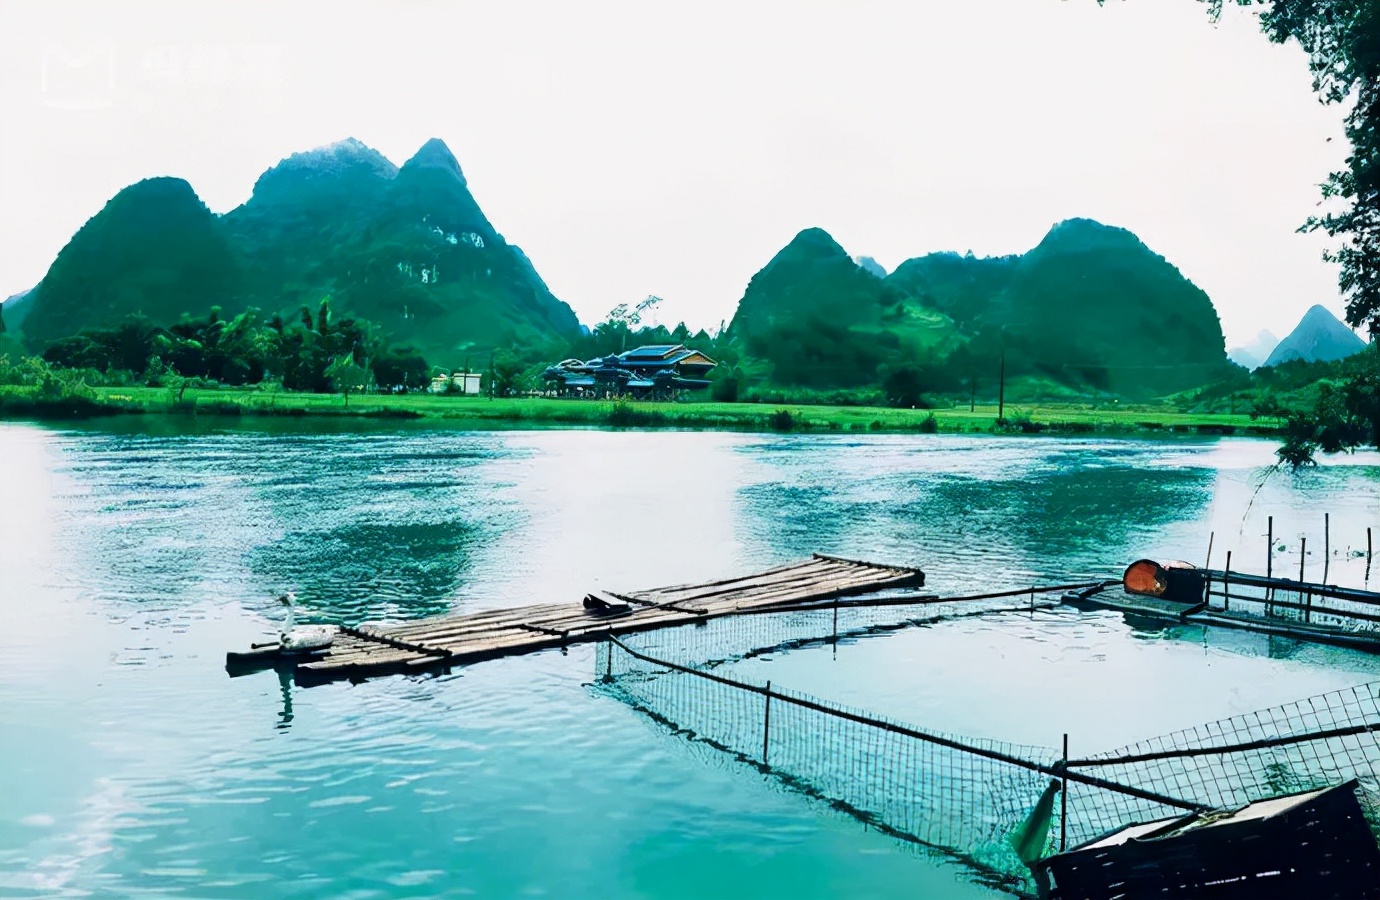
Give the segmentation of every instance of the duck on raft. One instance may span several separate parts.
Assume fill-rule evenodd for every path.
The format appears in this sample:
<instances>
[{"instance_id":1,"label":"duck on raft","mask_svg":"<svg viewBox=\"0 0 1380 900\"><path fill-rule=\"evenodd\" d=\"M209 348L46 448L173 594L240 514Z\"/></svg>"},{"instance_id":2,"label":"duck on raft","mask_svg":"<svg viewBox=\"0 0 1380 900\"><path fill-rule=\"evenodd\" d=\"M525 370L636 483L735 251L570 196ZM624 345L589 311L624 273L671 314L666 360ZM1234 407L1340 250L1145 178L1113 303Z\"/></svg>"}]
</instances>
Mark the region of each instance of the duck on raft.
<instances>
[{"instance_id":1,"label":"duck on raft","mask_svg":"<svg viewBox=\"0 0 1380 900\"><path fill-rule=\"evenodd\" d=\"M286 619L278 637L279 649L284 652L304 652L330 647L336 631L335 627L323 625L307 625L299 627L295 625L295 616L296 594L290 591L277 598L279 602L287 608Z\"/></svg>"}]
</instances>

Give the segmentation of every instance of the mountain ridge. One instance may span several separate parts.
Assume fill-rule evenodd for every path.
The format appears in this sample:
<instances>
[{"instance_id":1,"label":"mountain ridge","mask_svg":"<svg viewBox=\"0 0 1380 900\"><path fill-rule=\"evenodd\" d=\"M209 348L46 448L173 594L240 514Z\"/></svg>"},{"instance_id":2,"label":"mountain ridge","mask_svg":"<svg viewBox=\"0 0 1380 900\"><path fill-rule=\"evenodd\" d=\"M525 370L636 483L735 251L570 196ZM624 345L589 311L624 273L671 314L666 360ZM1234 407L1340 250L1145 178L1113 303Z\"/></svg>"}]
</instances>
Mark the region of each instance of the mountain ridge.
<instances>
[{"instance_id":1,"label":"mountain ridge","mask_svg":"<svg viewBox=\"0 0 1380 900\"><path fill-rule=\"evenodd\" d=\"M579 334L579 322L569 305L556 298L525 254L505 241L480 208L453 153L439 137L430 139L400 167L353 137L287 156L260 174L246 202L218 217L209 211L188 183L180 179L149 179L119 191L63 248L38 287L25 339L36 350L53 340L139 312L168 325L182 315L205 316L214 305L232 313L253 307L289 318L328 295L338 314L360 316L378 324L394 342L412 344L443 365L498 347L541 347ZM146 223L169 217L225 250L212 284L184 273L186 247L162 238L141 240L126 220ZM124 242L132 264L123 268L102 257L99 245L118 230L132 233ZM181 199L149 197L151 182Z\"/></svg>"},{"instance_id":2,"label":"mountain ridge","mask_svg":"<svg viewBox=\"0 0 1380 900\"><path fill-rule=\"evenodd\" d=\"M991 379L1003 357L1008 376L1039 376L1079 390L1134 395L1166 394L1198 386L1230 371L1220 321L1208 296L1129 230L1083 218L1057 222L1029 252L1012 256L982 258L945 251L907 259L883 280L867 273L821 228L803 230L752 278L731 323L729 333L742 339L747 353L764 361L776 383L810 386L829 380L818 375L849 364L859 369L850 382L878 381L901 369L920 371L932 391L953 390L980 377Z\"/></svg>"}]
</instances>

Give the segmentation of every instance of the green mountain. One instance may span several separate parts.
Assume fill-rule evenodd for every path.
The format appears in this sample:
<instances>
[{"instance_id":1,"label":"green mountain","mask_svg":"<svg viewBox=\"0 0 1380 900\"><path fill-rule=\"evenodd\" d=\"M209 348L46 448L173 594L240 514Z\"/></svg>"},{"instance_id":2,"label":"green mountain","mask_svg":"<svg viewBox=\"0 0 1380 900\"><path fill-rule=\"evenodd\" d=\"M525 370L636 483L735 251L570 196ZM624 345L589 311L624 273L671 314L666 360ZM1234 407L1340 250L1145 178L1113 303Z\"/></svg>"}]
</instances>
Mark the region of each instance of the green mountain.
<instances>
[{"instance_id":1,"label":"green mountain","mask_svg":"<svg viewBox=\"0 0 1380 900\"><path fill-rule=\"evenodd\" d=\"M201 312L217 304L232 309L239 294L240 268L219 222L184 179L162 177L143 180L120 191L69 240L33 293L32 306L24 323L24 336L29 346L38 347L87 327L109 325L138 312L158 321L175 322L184 311Z\"/></svg>"},{"instance_id":2,"label":"green mountain","mask_svg":"<svg viewBox=\"0 0 1380 900\"><path fill-rule=\"evenodd\" d=\"M978 319L989 310L993 298L1010 284L1016 266L1021 258L1017 256L982 258L950 252L939 252L903 261L888 278L888 283L921 305L944 313L970 331L974 330Z\"/></svg>"},{"instance_id":3,"label":"green mountain","mask_svg":"<svg viewBox=\"0 0 1380 900\"><path fill-rule=\"evenodd\" d=\"M852 387L877 384L879 369L892 361L921 355L951 343L957 336L948 317L906 302L902 293L854 261L830 235L816 227L801 232L752 278L729 327L728 335L742 344L747 355L768 365L773 383L818 388Z\"/></svg>"},{"instance_id":4,"label":"green mountain","mask_svg":"<svg viewBox=\"0 0 1380 900\"><path fill-rule=\"evenodd\" d=\"M1035 370L1065 384L1082 384L1124 395L1164 394L1195 387L1224 376L1229 370L1220 322L1209 297L1129 231L1084 219L1072 219L1056 225L1038 246L1019 259L1007 288L994 296L990 308L979 317L989 327L1000 327Z\"/></svg>"},{"instance_id":5,"label":"green mountain","mask_svg":"<svg viewBox=\"0 0 1380 900\"><path fill-rule=\"evenodd\" d=\"M1229 371L1220 324L1208 297L1130 232L1081 218L1057 224L1035 248L1023 255L989 258L938 252L906 261L882 281L858 268L826 233L815 228L801 234L752 279L730 328L748 355L767 362L776 384L808 386L877 384L887 371L907 366L922 369L931 391L955 390L973 377L993 378L1004 354L1008 377L1037 376L1077 390L1138 396L1167 394L1215 380Z\"/></svg>"},{"instance_id":6,"label":"green mountain","mask_svg":"<svg viewBox=\"0 0 1380 900\"><path fill-rule=\"evenodd\" d=\"M1276 346L1265 361L1264 366L1273 366L1296 360L1308 362L1331 362L1346 358L1364 349L1367 344L1323 306L1315 305L1305 313L1298 326Z\"/></svg>"},{"instance_id":7,"label":"green mountain","mask_svg":"<svg viewBox=\"0 0 1380 900\"><path fill-rule=\"evenodd\" d=\"M329 294L336 314L363 318L380 325L393 342L417 345L434 363L455 364L495 347L536 348L577 335L580 326L571 308L553 296L521 249L507 243L483 214L450 150L439 140L430 140L400 168L354 138L289 157L259 176L248 202L218 218L209 212L183 180L153 179L122 191L71 240L40 285L25 337L34 348L92 325L107 324L136 311L168 324L184 313L203 317L213 305L232 313L251 306L294 318L302 305L312 307Z\"/></svg>"}]
</instances>

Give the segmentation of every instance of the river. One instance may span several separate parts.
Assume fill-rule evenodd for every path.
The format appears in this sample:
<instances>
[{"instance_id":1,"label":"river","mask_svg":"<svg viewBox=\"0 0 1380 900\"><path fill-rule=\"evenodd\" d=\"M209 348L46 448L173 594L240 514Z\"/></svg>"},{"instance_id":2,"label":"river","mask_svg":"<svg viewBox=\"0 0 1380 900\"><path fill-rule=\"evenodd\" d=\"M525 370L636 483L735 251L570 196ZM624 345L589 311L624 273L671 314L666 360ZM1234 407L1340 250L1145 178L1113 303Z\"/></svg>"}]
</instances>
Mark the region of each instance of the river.
<instances>
[{"instance_id":1,"label":"river","mask_svg":"<svg viewBox=\"0 0 1380 900\"><path fill-rule=\"evenodd\" d=\"M485 663L445 675L297 689L270 672L229 679L223 655L271 633L280 617L274 597L295 589L306 620L347 623L578 598L591 588L631 589L722 577L821 552L922 566L934 592L955 594L1085 576L1112 577L1139 556L1203 559L1213 533L1213 564L1263 571L1266 516L1275 517L1277 571L1297 572L1299 536L1307 534L1306 575L1322 578L1324 513L1330 515L1329 581L1363 585L1366 527L1380 529L1380 455L1345 456L1298 475L1265 473L1274 447L1256 439L1153 441L926 435L835 436L573 430L471 432L429 426L278 422L258 426L144 418L77 426L0 424L0 896L389 897L459 896L652 897L992 896L992 889L960 864L917 851L749 767L703 750L593 687L593 647ZM1380 678L1373 658L1285 642L1137 631L1113 614L1058 611L956 621L836 648L784 652L742 663L742 673L941 730L1049 745L1067 731L1087 753L1216 717Z\"/></svg>"}]
</instances>

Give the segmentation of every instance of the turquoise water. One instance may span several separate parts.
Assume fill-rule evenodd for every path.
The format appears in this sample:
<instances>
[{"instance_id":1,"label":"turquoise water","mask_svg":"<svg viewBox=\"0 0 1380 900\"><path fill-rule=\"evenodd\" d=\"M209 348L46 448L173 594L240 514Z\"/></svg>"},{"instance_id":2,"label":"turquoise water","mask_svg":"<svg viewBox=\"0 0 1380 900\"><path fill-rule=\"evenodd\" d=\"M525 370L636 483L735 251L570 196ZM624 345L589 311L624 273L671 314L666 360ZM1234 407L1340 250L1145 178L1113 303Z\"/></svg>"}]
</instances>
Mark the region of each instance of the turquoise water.
<instances>
[{"instance_id":1,"label":"turquoise water","mask_svg":"<svg viewBox=\"0 0 1380 900\"><path fill-rule=\"evenodd\" d=\"M346 622L577 598L592 587L640 588L751 570L819 551L922 565L939 593L968 592L1052 578L1112 575L1141 555L1203 558L1212 531L1216 564L1232 549L1236 568L1263 568L1265 515L1287 545L1276 565L1298 567L1297 535L1308 533L1307 574L1321 577L1322 514L1331 513L1330 581L1363 584L1365 526L1380 528L1380 458L1358 454L1301 476L1272 475L1255 494L1272 447L1252 440L1172 443L930 436L843 437L577 431L478 433L417 428L334 430L292 422L270 431L128 421L74 429L0 423L0 883L0 896L379 897L466 896L991 896L962 866L919 853L743 765L704 752L593 688L593 648L492 662L442 676L295 689L270 672L230 680L222 656L272 631L277 593L295 588L312 620ZM940 729L1046 744L1068 730L1087 752L1223 715L1377 677L1371 658L1237 636L1135 630L1115 615L1057 612L951 622L833 648L781 653L741 664L749 674Z\"/></svg>"}]
</instances>

